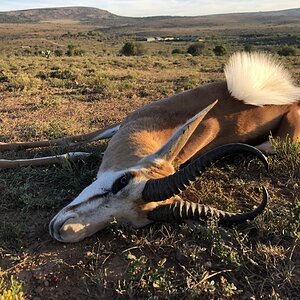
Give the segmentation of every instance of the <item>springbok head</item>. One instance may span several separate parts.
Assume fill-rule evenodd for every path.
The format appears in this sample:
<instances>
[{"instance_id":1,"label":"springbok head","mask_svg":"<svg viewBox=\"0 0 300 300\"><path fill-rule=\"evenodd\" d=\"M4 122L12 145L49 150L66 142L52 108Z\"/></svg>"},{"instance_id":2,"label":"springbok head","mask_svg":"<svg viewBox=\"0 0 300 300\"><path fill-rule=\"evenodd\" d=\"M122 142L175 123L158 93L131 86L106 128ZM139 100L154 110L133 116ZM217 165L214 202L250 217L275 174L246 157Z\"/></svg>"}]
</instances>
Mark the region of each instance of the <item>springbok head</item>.
<instances>
[{"instance_id":1,"label":"springbok head","mask_svg":"<svg viewBox=\"0 0 300 300\"><path fill-rule=\"evenodd\" d=\"M267 194L265 188L262 204L250 213L238 214L228 213L199 204L183 201L178 195L200 176L211 164L222 157L235 152L244 152L249 153L259 158L267 168L267 161L264 155L255 148L241 144L231 144L219 147L207 153L187 166L175 172L173 165L173 161L184 146L208 111L217 103L215 102L196 115L178 128L160 148L152 154L137 158L135 162L127 157L126 145L123 145L122 164L117 164L114 157L110 154L109 149L118 143L126 132L121 126L118 133L114 135L104 155L96 180L82 191L73 201L59 212L51 221L49 227L51 236L62 242L76 242L85 238L106 227L115 219L120 223L129 224L135 227L142 227L154 221L187 220L201 220L216 216L222 223L235 223L254 218L263 211L267 201Z\"/></svg>"}]
</instances>

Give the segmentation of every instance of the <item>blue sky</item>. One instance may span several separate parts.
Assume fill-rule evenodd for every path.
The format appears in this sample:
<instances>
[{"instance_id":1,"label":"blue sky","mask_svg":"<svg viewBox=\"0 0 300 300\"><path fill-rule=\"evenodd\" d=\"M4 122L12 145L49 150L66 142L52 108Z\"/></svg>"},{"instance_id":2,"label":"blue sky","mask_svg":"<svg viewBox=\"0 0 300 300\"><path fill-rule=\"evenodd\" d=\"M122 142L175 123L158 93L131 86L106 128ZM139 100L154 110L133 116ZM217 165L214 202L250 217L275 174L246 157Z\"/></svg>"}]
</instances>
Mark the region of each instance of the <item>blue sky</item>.
<instances>
[{"instance_id":1,"label":"blue sky","mask_svg":"<svg viewBox=\"0 0 300 300\"><path fill-rule=\"evenodd\" d=\"M23 9L49 7L74 6L86 6L95 7L107 10L113 13L124 16L145 16L168 15L201 15L222 13L235 12L266 11L300 7L300 4L299 0L219 0L212 1L204 0L170 0L166 1L160 0L148 0L144 1L134 0L91 0L87 1L79 0L68 0L64 1L58 0L37 0L0 0L0 11L16 10Z\"/></svg>"}]
</instances>

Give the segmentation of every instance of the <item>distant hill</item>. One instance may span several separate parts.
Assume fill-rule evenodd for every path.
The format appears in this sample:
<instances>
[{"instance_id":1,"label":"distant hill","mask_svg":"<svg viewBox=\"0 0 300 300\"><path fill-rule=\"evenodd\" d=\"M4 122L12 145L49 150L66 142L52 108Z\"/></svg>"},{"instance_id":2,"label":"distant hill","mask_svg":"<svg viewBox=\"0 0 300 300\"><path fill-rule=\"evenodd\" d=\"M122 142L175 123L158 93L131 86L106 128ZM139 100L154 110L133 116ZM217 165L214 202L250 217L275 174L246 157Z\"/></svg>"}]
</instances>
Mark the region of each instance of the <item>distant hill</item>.
<instances>
[{"instance_id":1,"label":"distant hill","mask_svg":"<svg viewBox=\"0 0 300 300\"><path fill-rule=\"evenodd\" d=\"M291 9L276 11L261 12L247 13L249 14L264 16L278 16L295 17L300 17L300 8L293 8L295 9Z\"/></svg>"},{"instance_id":2,"label":"distant hill","mask_svg":"<svg viewBox=\"0 0 300 300\"><path fill-rule=\"evenodd\" d=\"M53 22L59 22L63 23L68 22L82 23L93 24L110 24L112 25L117 22L118 25L126 23L125 21L132 18L121 17L113 14L105 10L100 9L96 8L84 7L63 7L61 8L53 8L33 9L23 10L4 12L0 12L0 23L30 23Z\"/></svg>"},{"instance_id":3,"label":"distant hill","mask_svg":"<svg viewBox=\"0 0 300 300\"><path fill-rule=\"evenodd\" d=\"M139 26L142 28L158 28L162 26L165 28L173 28L185 26L203 26L211 27L232 24L252 23L271 24L275 25L300 23L300 8L277 11L265 12L241 13L223 14L203 16L187 17L165 16L161 16L141 18L122 17L101 9L86 7L65 7L61 8L56 8L34 9L5 12L0 12L0 23L38 23L45 22L68 23L73 23L88 24L113 28L120 27L124 28L126 27Z\"/></svg>"}]
</instances>

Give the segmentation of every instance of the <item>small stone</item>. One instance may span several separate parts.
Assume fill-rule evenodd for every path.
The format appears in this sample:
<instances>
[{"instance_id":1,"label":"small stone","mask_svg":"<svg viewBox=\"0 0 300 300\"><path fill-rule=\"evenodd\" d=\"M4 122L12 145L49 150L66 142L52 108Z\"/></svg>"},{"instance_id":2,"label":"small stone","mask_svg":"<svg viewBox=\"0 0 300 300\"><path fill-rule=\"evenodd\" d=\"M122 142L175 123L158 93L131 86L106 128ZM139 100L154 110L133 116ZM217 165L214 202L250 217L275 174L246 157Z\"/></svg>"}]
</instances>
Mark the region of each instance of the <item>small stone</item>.
<instances>
[{"instance_id":1,"label":"small stone","mask_svg":"<svg viewBox=\"0 0 300 300\"><path fill-rule=\"evenodd\" d=\"M46 280L44 282L45 287L48 287L49 286L49 282L50 281Z\"/></svg>"}]
</instances>

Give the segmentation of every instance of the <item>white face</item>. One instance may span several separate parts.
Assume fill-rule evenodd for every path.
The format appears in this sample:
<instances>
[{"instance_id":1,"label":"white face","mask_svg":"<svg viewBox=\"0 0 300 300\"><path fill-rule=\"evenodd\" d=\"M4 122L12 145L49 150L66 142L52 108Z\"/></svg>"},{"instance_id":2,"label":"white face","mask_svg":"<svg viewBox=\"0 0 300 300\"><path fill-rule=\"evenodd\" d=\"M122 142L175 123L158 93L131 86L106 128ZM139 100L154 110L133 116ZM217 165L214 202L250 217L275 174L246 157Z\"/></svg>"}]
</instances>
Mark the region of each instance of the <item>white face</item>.
<instances>
[{"instance_id":1,"label":"white face","mask_svg":"<svg viewBox=\"0 0 300 300\"><path fill-rule=\"evenodd\" d=\"M137 210L139 206L138 203L142 201L142 194L145 184L148 179L144 176L142 172L135 170L122 170L124 171L111 172L111 171L98 174L97 180L87 187L68 205L64 208L54 217L50 223L49 228L51 236L57 240L63 242L77 242L87 237L104 228L108 225L115 219L120 223L124 223L129 224L135 227L142 227L152 222L145 217L142 217Z\"/></svg>"}]
</instances>

